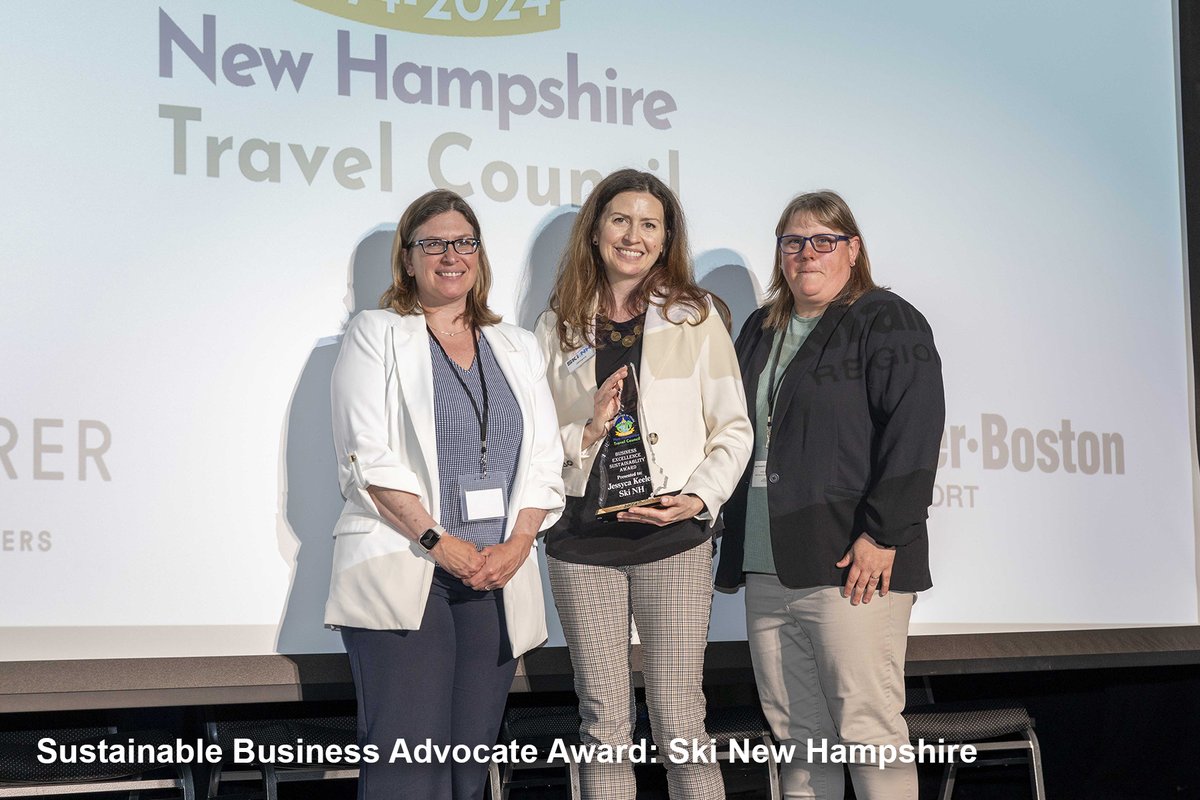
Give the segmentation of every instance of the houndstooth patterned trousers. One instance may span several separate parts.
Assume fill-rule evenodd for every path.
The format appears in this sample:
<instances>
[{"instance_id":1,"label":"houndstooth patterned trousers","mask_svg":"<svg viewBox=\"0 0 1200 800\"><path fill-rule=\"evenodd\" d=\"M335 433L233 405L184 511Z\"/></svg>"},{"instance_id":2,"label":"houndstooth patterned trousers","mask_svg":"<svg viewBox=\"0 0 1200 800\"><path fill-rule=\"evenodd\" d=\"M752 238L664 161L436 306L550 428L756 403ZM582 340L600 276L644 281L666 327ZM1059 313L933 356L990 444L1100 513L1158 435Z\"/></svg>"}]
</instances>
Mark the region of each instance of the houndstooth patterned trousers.
<instances>
[{"instance_id":1,"label":"houndstooth patterned trousers","mask_svg":"<svg viewBox=\"0 0 1200 800\"><path fill-rule=\"evenodd\" d=\"M548 571L553 594L571 656L576 692L580 701L581 741L586 744L631 745L636 716L630 658L630 617L631 611L641 640L645 692L658 759L666 768L671 800L722 800L724 792L719 763L671 763L671 740L684 740L690 753L693 739L702 745L710 741L705 729L706 703L702 688L703 664L712 599L712 544L705 542L691 550L648 564L612 567L575 564L548 558ZM634 800L636 793L633 765L628 763L580 765L584 800Z\"/></svg>"}]
</instances>

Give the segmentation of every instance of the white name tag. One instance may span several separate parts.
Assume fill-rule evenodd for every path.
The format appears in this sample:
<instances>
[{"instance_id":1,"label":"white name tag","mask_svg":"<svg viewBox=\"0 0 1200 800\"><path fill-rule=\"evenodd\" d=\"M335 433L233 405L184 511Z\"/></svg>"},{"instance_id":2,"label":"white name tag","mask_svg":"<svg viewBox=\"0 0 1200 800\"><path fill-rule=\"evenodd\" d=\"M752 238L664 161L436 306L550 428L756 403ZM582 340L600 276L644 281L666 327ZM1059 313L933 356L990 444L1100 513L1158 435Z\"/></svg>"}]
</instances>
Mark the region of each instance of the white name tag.
<instances>
[{"instance_id":1,"label":"white name tag","mask_svg":"<svg viewBox=\"0 0 1200 800\"><path fill-rule=\"evenodd\" d=\"M586 345L570 356L565 363L565 365L570 373L574 372L581 366L589 361L596 353L595 349L590 345Z\"/></svg>"},{"instance_id":2,"label":"white name tag","mask_svg":"<svg viewBox=\"0 0 1200 800\"><path fill-rule=\"evenodd\" d=\"M767 485L767 462L764 460L756 460L753 465L751 480L751 486L757 488L765 488Z\"/></svg>"},{"instance_id":3,"label":"white name tag","mask_svg":"<svg viewBox=\"0 0 1200 800\"><path fill-rule=\"evenodd\" d=\"M491 473L483 476L475 475L460 476L459 485L462 518L464 522L470 522L502 518L506 517L506 486L504 476L498 473Z\"/></svg>"}]
</instances>

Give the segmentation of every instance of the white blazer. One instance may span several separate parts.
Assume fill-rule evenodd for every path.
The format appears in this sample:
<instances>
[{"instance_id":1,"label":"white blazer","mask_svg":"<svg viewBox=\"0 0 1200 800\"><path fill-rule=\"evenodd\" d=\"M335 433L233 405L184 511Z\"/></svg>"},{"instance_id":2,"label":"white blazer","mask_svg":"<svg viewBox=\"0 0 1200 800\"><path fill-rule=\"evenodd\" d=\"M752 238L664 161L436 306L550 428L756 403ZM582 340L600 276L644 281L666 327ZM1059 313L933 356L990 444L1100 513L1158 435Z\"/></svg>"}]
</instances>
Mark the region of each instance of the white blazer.
<instances>
[{"instance_id":1,"label":"white blazer","mask_svg":"<svg viewBox=\"0 0 1200 800\"><path fill-rule=\"evenodd\" d=\"M665 490L697 495L707 507L701 518L713 523L741 477L752 454L754 435L748 417L741 374L731 338L710 300L709 313L703 323L691 324L689 311L676 305L667 316L656 302L647 309L639 371L639 418L654 460L665 475ZM568 495L582 497L600 444L582 448L583 429L593 414L596 383L594 354L572 371L566 362L581 351L563 352L557 336L557 317L549 310L540 317L535 331L547 361L547 377L555 402L564 453L562 473ZM656 490L663 475L654 475Z\"/></svg>"},{"instance_id":2,"label":"white blazer","mask_svg":"<svg viewBox=\"0 0 1200 800\"><path fill-rule=\"evenodd\" d=\"M420 628L436 562L416 543L384 522L366 488L371 485L413 493L436 520L440 514L440 485L436 450L432 369L428 336L423 315L401 316L390 310L368 310L357 315L348 326L332 376L333 433L339 464L339 480L346 503L333 531L335 539L332 576L324 623L381 630ZM545 362L532 333L504 323L482 329L521 410L523 422L521 449L510 497L506 537L511 534L518 510L528 507L548 510L542 528L547 528L559 518L565 501L560 471L563 460L551 396L545 378ZM521 655L547 639L541 580L535 549L503 590L506 621L514 655Z\"/></svg>"}]
</instances>

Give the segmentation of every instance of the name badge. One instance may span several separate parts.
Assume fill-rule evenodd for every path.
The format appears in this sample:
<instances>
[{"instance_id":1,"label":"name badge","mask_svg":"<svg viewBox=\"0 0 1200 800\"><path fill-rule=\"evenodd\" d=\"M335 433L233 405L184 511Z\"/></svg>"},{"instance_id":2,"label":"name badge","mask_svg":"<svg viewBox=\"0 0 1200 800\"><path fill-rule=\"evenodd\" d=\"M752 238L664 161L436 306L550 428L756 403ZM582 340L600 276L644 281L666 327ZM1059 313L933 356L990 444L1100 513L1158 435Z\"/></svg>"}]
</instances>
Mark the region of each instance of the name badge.
<instances>
[{"instance_id":1,"label":"name badge","mask_svg":"<svg viewBox=\"0 0 1200 800\"><path fill-rule=\"evenodd\" d=\"M756 460L753 465L751 480L751 487L760 488L767 488L767 464L766 460Z\"/></svg>"},{"instance_id":2,"label":"name badge","mask_svg":"<svg viewBox=\"0 0 1200 800\"><path fill-rule=\"evenodd\" d=\"M504 518L506 514L506 502L507 494L505 477L498 472L484 475L464 475L458 479L461 513L463 522L470 522Z\"/></svg>"},{"instance_id":3,"label":"name badge","mask_svg":"<svg viewBox=\"0 0 1200 800\"><path fill-rule=\"evenodd\" d=\"M594 357L596 353L595 348L590 345L585 345L570 356L565 363L568 372L573 373L581 366Z\"/></svg>"}]
</instances>

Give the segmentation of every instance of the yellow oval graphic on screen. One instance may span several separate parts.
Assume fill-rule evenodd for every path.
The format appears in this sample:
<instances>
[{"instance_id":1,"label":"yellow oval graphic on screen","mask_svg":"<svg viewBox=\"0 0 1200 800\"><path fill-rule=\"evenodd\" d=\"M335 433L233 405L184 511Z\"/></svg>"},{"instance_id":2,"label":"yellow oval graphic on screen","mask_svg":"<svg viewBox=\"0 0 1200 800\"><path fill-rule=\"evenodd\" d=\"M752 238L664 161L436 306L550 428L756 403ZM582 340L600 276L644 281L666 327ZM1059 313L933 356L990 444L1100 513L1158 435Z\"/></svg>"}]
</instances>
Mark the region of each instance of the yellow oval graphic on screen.
<instances>
[{"instance_id":1,"label":"yellow oval graphic on screen","mask_svg":"<svg viewBox=\"0 0 1200 800\"><path fill-rule=\"evenodd\" d=\"M294 0L300 4L344 18L375 26L424 34L451 36L501 36L534 33L560 28L560 0Z\"/></svg>"}]
</instances>

